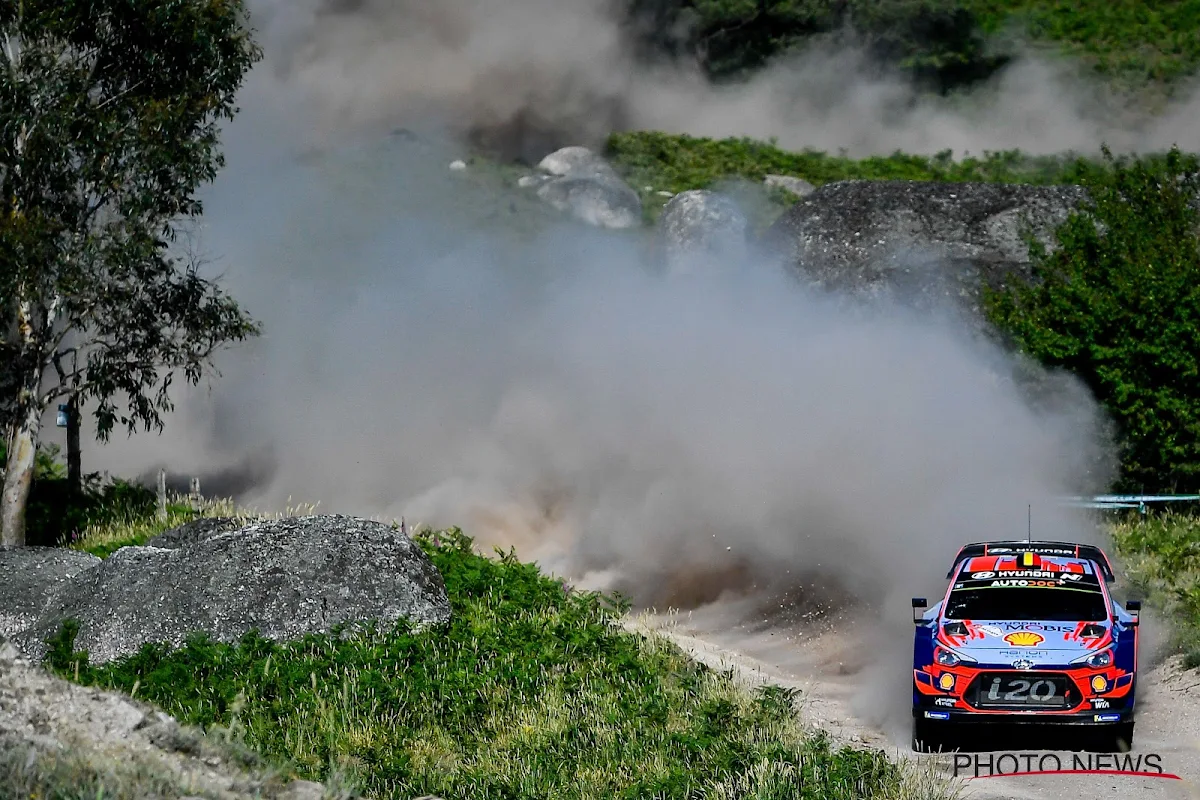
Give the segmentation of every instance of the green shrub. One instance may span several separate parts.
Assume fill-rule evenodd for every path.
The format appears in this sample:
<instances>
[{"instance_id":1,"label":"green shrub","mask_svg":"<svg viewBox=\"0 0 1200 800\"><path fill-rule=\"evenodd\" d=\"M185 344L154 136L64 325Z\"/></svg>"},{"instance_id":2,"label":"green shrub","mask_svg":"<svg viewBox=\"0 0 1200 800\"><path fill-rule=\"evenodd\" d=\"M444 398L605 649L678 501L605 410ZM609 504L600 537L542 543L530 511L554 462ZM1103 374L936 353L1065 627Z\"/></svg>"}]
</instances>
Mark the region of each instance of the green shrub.
<instances>
[{"instance_id":1,"label":"green shrub","mask_svg":"<svg viewBox=\"0 0 1200 800\"><path fill-rule=\"evenodd\" d=\"M1197 237L1200 159L1174 149L1163 158L1117 159L1103 149L1109 169L1092 173L1084 180L1092 201L1056 230L1057 249L1050 251L1037 242L1030 242L1035 282L986 292L986 306L992 319L1025 351L1044 364L1065 368L1084 380L1117 424L1124 487L1131 489L1190 491L1200 490L1200 241Z\"/></svg>"},{"instance_id":2,"label":"green shrub","mask_svg":"<svg viewBox=\"0 0 1200 800\"><path fill-rule=\"evenodd\" d=\"M1183 652L1186 667L1200 667L1200 517L1190 514L1167 512L1142 515L1133 514L1112 525L1110 531L1118 554L1123 562L1125 577L1162 615L1174 628L1174 645Z\"/></svg>"},{"instance_id":3,"label":"green shrub","mask_svg":"<svg viewBox=\"0 0 1200 800\"><path fill-rule=\"evenodd\" d=\"M38 448L27 510L26 544L30 546L55 546L68 543L90 526L106 524L116 520L136 519L152 514L156 503L155 492L149 488L121 479L107 479L96 473L83 475L80 493L73 492L67 479L67 468L59 458L60 448L52 444ZM5 460L5 446L0 442L0 464Z\"/></svg>"},{"instance_id":4,"label":"green shrub","mask_svg":"<svg viewBox=\"0 0 1200 800\"><path fill-rule=\"evenodd\" d=\"M1059 53L1079 58L1101 76L1144 91L1148 84L1172 84L1194 73L1200 61L1200 0L1121 0L1115 3L1108 0L629 0L632 15L642 20L643 38L652 50L677 55L686 52L697 58L711 76L719 79L742 77L784 53L801 49L818 37L832 35L848 27L880 62L898 67L944 92L986 79L1015 56L1020 38L1052 47ZM677 31L685 26L691 33L681 39Z\"/></svg>"},{"instance_id":5,"label":"green shrub","mask_svg":"<svg viewBox=\"0 0 1200 800\"><path fill-rule=\"evenodd\" d=\"M308 637L298 642L274 643L250 633L235 645L217 644L197 635L178 651L151 644L121 662L94 668L72 646L74 631L69 625L55 641L47 661L58 673L87 684L117 687L158 705L187 723L228 728L266 756L295 765L302 777L319 778L336 768L354 775L371 796L406 798L429 793L454 798L866 798L899 795L904 773L881 752L837 747L827 736L802 730L789 694L780 688L747 693L729 673L716 673L692 661L668 643L626 632L618 622L627 606L621 599L574 591L509 553L491 560L473 552L471 540L457 531L417 537L444 577L454 614L446 629L417 632L405 625Z\"/></svg>"}]
</instances>

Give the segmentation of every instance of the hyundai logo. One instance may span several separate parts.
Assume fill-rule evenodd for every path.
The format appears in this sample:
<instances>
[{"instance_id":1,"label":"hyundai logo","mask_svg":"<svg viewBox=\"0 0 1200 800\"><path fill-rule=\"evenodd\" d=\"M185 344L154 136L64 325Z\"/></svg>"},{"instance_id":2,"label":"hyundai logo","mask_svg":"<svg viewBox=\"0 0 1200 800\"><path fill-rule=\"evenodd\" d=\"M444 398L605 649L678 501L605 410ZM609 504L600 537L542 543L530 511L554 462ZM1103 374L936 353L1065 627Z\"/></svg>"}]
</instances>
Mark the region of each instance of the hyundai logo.
<instances>
[{"instance_id":1,"label":"hyundai logo","mask_svg":"<svg viewBox=\"0 0 1200 800\"><path fill-rule=\"evenodd\" d=\"M1019 659L1011 663L1015 669L1022 670L1027 670L1034 666L1033 662L1027 659Z\"/></svg>"}]
</instances>

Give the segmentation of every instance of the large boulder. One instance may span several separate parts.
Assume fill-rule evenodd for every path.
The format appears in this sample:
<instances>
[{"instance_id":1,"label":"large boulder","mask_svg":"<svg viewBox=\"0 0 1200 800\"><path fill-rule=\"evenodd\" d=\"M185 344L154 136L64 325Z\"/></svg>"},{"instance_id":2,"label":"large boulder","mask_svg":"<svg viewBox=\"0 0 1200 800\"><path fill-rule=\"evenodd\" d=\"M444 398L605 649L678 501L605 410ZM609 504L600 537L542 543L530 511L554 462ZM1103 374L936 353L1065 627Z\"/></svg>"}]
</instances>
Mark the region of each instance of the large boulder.
<instances>
[{"instance_id":1,"label":"large boulder","mask_svg":"<svg viewBox=\"0 0 1200 800\"><path fill-rule=\"evenodd\" d=\"M814 284L827 288L891 294L938 305L948 298L978 313L982 286L1030 279L1030 260L1022 232L1026 224L1039 239L1051 246L1053 230L1087 198L1084 188L1072 186L1042 186L989 183L956 183L858 180L827 183L787 210L765 233L762 241Z\"/></svg>"},{"instance_id":2,"label":"large boulder","mask_svg":"<svg viewBox=\"0 0 1200 800\"><path fill-rule=\"evenodd\" d=\"M256 521L251 519L235 517L202 517L182 524L150 539L146 546L167 549L175 549L197 543L221 534L237 530Z\"/></svg>"},{"instance_id":3,"label":"large boulder","mask_svg":"<svg viewBox=\"0 0 1200 800\"><path fill-rule=\"evenodd\" d=\"M583 146L568 146L555 151L544 157L538 164L539 169L554 176L579 175L589 175L618 178L614 168L601 156Z\"/></svg>"},{"instance_id":4,"label":"large boulder","mask_svg":"<svg viewBox=\"0 0 1200 800\"><path fill-rule=\"evenodd\" d=\"M38 547L0 547L0 637L11 637L33 625L69 587L76 576L97 566L102 561L94 555L66 548Z\"/></svg>"},{"instance_id":5,"label":"large boulder","mask_svg":"<svg viewBox=\"0 0 1200 800\"><path fill-rule=\"evenodd\" d=\"M530 181L528 185L537 185L537 196L558 210L590 225L613 229L638 227L642 221L642 204L639 195L624 181L607 161L587 148L574 146L560 149L546 156L537 167L551 177L538 184Z\"/></svg>"},{"instance_id":6,"label":"large boulder","mask_svg":"<svg viewBox=\"0 0 1200 800\"><path fill-rule=\"evenodd\" d=\"M668 269L673 272L685 271L699 264L720 263L743 256L749 229L747 219L735 203L727 196L704 190L689 190L675 195L664 207L658 222Z\"/></svg>"},{"instance_id":7,"label":"large boulder","mask_svg":"<svg viewBox=\"0 0 1200 800\"><path fill-rule=\"evenodd\" d=\"M420 547L402 532L382 523L345 516L308 516L257 523L235 531L213 535L174 549L126 546L78 578L32 626L12 638L28 655L39 660L47 650L45 639L59 630L62 622L70 617L80 622L75 648L87 650L93 663L104 663L136 652L146 641L182 645L190 633L203 631L216 641L235 642L253 628L268 639L295 640L309 633L327 632L336 625L375 621L385 624L403 619L422 625L445 623L450 617L450 607L442 576Z\"/></svg>"},{"instance_id":8,"label":"large boulder","mask_svg":"<svg viewBox=\"0 0 1200 800\"><path fill-rule=\"evenodd\" d=\"M794 176L771 174L766 174L763 183L769 189L782 189L802 198L812 194L816 188L806 180Z\"/></svg>"},{"instance_id":9,"label":"large boulder","mask_svg":"<svg viewBox=\"0 0 1200 800\"><path fill-rule=\"evenodd\" d=\"M598 175L568 175L545 182L536 190L539 197L558 210L590 225L612 229L625 229L639 226L642 221L642 203L636 192L618 177Z\"/></svg>"}]
</instances>

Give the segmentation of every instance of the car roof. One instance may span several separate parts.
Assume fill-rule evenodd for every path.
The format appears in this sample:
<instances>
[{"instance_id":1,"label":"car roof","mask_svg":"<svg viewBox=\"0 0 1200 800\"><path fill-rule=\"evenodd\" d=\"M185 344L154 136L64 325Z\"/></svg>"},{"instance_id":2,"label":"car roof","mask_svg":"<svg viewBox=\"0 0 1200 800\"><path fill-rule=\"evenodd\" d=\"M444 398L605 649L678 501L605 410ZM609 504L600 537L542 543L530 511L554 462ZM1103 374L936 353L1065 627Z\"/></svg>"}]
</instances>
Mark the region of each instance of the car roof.
<instances>
[{"instance_id":1,"label":"car roof","mask_svg":"<svg viewBox=\"0 0 1200 800\"><path fill-rule=\"evenodd\" d=\"M964 560L959 575L977 572L1036 571L1073 573L1098 577L1099 573L1094 562L1087 559L1043 556L1034 556L1030 563L1024 563L1023 554L995 554L984 556L976 556Z\"/></svg>"},{"instance_id":2,"label":"car roof","mask_svg":"<svg viewBox=\"0 0 1200 800\"><path fill-rule=\"evenodd\" d=\"M1096 569L1106 582L1112 582L1115 578L1109 559L1102 549L1097 546L1067 542L1004 540L970 543L960 548L946 577L952 578L960 564L967 559L984 556L1019 556L1024 553L1030 553L1040 557L1048 557L1056 561L1066 560L1094 564Z\"/></svg>"}]
</instances>

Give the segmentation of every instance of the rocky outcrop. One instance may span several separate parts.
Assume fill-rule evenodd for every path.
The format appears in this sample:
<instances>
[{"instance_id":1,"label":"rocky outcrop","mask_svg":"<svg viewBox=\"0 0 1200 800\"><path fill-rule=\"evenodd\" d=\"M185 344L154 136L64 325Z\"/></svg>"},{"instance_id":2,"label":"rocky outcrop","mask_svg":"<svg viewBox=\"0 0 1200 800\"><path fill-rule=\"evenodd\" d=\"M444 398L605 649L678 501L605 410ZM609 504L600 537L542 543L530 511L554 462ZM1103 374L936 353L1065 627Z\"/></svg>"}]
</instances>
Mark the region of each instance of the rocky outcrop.
<instances>
[{"instance_id":1,"label":"rocky outcrop","mask_svg":"<svg viewBox=\"0 0 1200 800\"><path fill-rule=\"evenodd\" d=\"M1041 240L1051 245L1053 230L1087 198L1081 187L1017 185L990 183L947 183L863 180L827 183L786 211L763 236L764 245L780 255L806 279L822 287L892 294L927 303L939 303L947 299L978 312L982 287L1030 277L1029 251L1021 235L1026 223Z\"/></svg>"},{"instance_id":2,"label":"rocky outcrop","mask_svg":"<svg viewBox=\"0 0 1200 800\"><path fill-rule=\"evenodd\" d=\"M39 547L18 547L14 548L0 548L0 637L10 637L32 626L56 601L71 584L75 577L99 564L101 559L87 553L63 548Z\"/></svg>"},{"instance_id":3,"label":"rocky outcrop","mask_svg":"<svg viewBox=\"0 0 1200 800\"><path fill-rule=\"evenodd\" d=\"M615 229L638 227L642 222L642 206L640 196L621 179L614 169L602 158L583 147L568 147L550 154L540 162L539 168L553 177L537 185L537 196L560 211L593 226Z\"/></svg>"},{"instance_id":4,"label":"rocky outcrop","mask_svg":"<svg viewBox=\"0 0 1200 800\"><path fill-rule=\"evenodd\" d=\"M211 734L207 735L182 725L163 712L120 693L77 685L56 677L22 657L15 647L0 638L0 787L0 796L9 797L195 797L218 798L222 800L306 800L324 797L348 797L350 793L308 781L288 781L280 771L251 752Z\"/></svg>"},{"instance_id":5,"label":"rocky outcrop","mask_svg":"<svg viewBox=\"0 0 1200 800\"><path fill-rule=\"evenodd\" d=\"M802 198L811 194L817 189L807 181L797 177L784 175L769 174L764 177L763 185L770 189L782 189Z\"/></svg>"},{"instance_id":6,"label":"rocky outcrop","mask_svg":"<svg viewBox=\"0 0 1200 800\"><path fill-rule=\"evenodd\" d=\"M718 264L739 258L743 255L747 237L748 225L746 217L730 198L710 191L692 190L675 195L664 207L658 223L668 270L675 272L685 271L700 264L711 262Z\"/></svg>"},{"instance_id":7,"label":"rocky outcrop","mask_svg":"<svg viewBox=\"0 0 1200 800\"><path fill-rule=\"evenodd\" d=\"M173 549L197 543L221 534L237 530L256 521L248 518L230 517L201 517L178 526L150 539L146 544L150 547Z\"/></svg>"},{"instance_id":8,"label":"rocky outcrop","mask_svg":"<svg viewBox=\"0 0 1200 800\"><path fill-rule=\"evenodd\" d=\"M58 594L34 624L11 639L37 661L46 653L45 639L58 631L63 621L72 617L81 623L75 646L87 650L93 663L104 663L136 652L146 641L182 645L191 632L203 631L218 641L233 642L252 629L273 640L295 640L309 633L327 632L336 625L373 621L388 623L406 618L420 625L445 623L451 615L443 578L421 548L404 533L381 523L345 516L309 516L256 523L231 532L194 531L188 544L171 549L156 547L126 547L75 578L69 590Z\"/></svg>"},{"instance_id":9,"label":"rocky outcrop","mask_svg":"<svg viewBox=\"0 0 1200 800\"><path fill-rule=\"evenodd\" d=\"M555 176L577 175L590 175L606 177L619 178L615 170L606 160L586 147L576 146L569 146L550 153L539 162L538 169Z\"/></svg>"}]
</instances>

